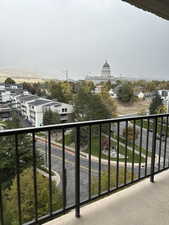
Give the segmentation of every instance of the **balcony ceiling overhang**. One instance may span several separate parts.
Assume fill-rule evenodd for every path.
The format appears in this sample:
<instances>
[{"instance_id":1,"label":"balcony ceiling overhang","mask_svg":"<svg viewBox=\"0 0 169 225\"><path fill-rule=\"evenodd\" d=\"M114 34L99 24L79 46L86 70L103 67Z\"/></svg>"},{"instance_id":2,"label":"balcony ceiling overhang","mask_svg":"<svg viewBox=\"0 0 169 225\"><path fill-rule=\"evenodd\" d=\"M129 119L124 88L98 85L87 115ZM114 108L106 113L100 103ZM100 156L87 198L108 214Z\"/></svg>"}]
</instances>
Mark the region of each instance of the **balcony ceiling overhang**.
<instances>
[{"instance_id":1,"label":"balcony ceiling overhang","mask_svg":"<svg viewBox=\"0 0 169 225\"><path fill-rule=\"evenodd\" d=\"M121 0L127 2L135 6L144 10L152 13L167 20L169 20L169 0Z\"/></svg>"}]
</instances>

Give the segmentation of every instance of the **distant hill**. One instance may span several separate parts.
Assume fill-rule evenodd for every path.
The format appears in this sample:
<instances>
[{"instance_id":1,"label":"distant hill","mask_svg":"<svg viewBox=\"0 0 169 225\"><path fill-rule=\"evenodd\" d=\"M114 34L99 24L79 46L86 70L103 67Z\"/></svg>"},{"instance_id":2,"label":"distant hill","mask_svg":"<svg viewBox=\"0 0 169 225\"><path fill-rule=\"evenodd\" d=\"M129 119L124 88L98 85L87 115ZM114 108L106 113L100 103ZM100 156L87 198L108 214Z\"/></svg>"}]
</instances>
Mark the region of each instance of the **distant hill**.
<instances>
[{"instance_id":1,"label":"distant hill","mask_svg":"<svg viewBox=\"0 0 169 225\"><path fill-rule=\"evenodd\" d=\"M13 79L18 83L27 82L44 82L45 80L42 76L41 74L28 71L24 70L10 69L0 69L0 82L4 82L7 77L11 77Z\"/></svg>"}]
</instances>

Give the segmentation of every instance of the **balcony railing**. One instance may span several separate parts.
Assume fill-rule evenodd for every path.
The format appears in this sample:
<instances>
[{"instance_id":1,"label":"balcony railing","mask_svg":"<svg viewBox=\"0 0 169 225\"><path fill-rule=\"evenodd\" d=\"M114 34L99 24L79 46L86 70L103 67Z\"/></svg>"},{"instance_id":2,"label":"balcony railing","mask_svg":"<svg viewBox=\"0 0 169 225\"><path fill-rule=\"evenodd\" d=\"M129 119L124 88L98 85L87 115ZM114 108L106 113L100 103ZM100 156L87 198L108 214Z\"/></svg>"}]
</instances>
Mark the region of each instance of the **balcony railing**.
<instances>
[{"instance_id":1,"label":"balcony railing","mask_svg":"<svg viewBox=\"0 0 169 225\"><path fill-rule=\"evenodd\" d=\"M38 128L27 128L11 130L5 130L0 132L1 151L5 149L4 142L7 146L5 150L8 158L10 153L13 156L15 161L14 170L11 176L16 180L16 190L17 208L15 218L15 224L23 224L28 225L41 224L67 212L74 208L76 217L80 217L80 207L85 204L93 201L131 185L145 178L150 177L150 181L154 183L154 175L169 168L169 143L168 145L169 123L168 119L169 114L159 114L161 115L142 116L83 122L45 126ZM32 168L32 178L33 192L31 202L33 209L33 214L30 218L24 216L23 201L23 189L25 188L22 183L22 173L25 167ZM5 225L6 216L11 209L7 207L6 201L7 191L11 188L6 186L6 180L8 177L3 176L10 168L5 165L0 167L0 224ZM39 170L44 164L48 169L47 181L48 183L48 196L45 210L41 213L41 205L39 199L40 186L38 182L37 174ZM57 187L61 194L59 210L54 204L55 198L53 194L56 187L53 183L52 176L53 172L57 172L60 176L60 182ZM27 157L23 158L23 154L32 154L32 162L27 166ZM39 156L45 160L39 163ZM68 141L71 135L71 148ZM28 142L23 142L26 136Z\"/></svg>"}]
</instances>

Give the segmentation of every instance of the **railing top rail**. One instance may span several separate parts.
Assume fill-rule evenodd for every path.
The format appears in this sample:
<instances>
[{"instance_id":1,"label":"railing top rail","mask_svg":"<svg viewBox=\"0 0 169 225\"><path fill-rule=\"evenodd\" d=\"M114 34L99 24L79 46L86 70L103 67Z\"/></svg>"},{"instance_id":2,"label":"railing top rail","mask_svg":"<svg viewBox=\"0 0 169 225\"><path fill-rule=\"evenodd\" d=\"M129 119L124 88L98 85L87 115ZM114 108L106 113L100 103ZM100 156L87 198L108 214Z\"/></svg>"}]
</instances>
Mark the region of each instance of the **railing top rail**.
<instances>
[{"instance_id":1,"label":"railing top rail","mask_svg":"<svg viewBox=\"0 0 169 225\"><path fill-rule=\"evenodd\" d=\"M119 117L110 119L94 120L89 121L75 122L60 124L49 125L45 126L35 127L19 128L15 129L3 130L0 131L0 136L3 136L17 134L26 133L41 132L49 130L62 129L66 129L76 127L82 127L92 125L96 125L102 123L108 123L113 122L111 123L118 122L122 122L127 120L128 121L142 119L151 119L156 118L165 117L169 116L169 113L165 114L157 114L142 116L123 117Z\"/></svg>"}]
</instances>

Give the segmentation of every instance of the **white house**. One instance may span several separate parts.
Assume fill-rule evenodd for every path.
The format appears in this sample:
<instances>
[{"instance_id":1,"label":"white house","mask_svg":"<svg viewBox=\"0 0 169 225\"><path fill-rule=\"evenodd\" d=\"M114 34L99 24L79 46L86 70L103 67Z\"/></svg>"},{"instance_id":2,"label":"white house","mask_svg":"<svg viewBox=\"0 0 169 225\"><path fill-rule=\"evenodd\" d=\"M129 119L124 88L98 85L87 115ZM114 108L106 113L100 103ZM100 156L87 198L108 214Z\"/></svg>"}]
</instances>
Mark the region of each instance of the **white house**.
<instances>
[{"instance_id":1,"label":"white house","mask_svg":"<svg viewBox=\"0 0 169 225\"><path fill-rule=\"evenodd\" d=\"M143 92L141 91L139 92L134 93L134 95L140 99L143 99L145 96Z\"/></svg>"},{"instance_id":2,"label":"white house","mask_svg":"<svg viewBox=\"0 0 169 225\"><path fill-rule=\"evenodd\" d=\"M102 85L97 85L94 90L93 93L96 94L100 94L102 90L103 85L102 87Z\"/></svg>"},{"instance_id":3,"label":"white house","mask_svg":"<svg viewBox=\"0 0 169 225\"><path fill-rule=\"evenodd\" d=\"M4 91L5 89L5 84L4 83L0 83L0 91Z\"/></svg>"},{"instance_id":4,"label":"white house","mask_svg":"<svg viewBox=\"0 0 169 225\"><path fill-rule=\"evenodd\" d=\"M50 110L54 111L52 112L57 112L60 116L60 120L63 122L65 122L70 118L68 117L72 114L73 110L73 106L70 104L63 103L59 102L53 102L44 106L44 110L46 110L50 108Z\"/></svg>"},{"instance_id":5,"label":"white house","mask_svg":"<svg viewBox=\"0 0 169 225\"><path fill-rule=\"evenodd\" d=\"M69 104L58 102L51 100L43 98L41 98L37 96L25 93L26 94L16 95L11 95L12 104L13 108L17 109L23 117L29 121L34 126L42 126L43 124L43 118L45 111L50 109L51 111L56 112L60 115L60 119L62 122L66 122L73 111L73 106Z\"/></svg>"},{"instance_id":6,"label":"white house","mask_svg":"<svg viewBox=\"0 0 169 225\"><path fill-rule=\"evenodd\" d=\"M158 90L158 92L157 90L158 96L159 94L162 99L163 100L168 100L169 98L169 90Z\"/></svg>"},{"instance_id":7,"label":"white house","mask_svg":"<svg viewBox=\"0 0 169 225\"><path fill-rule=\"evenodd\" d=\"M109 90L109 95L113 98L117 98L117 96L116 92L112 89Z\"/></svg>"},{"instance_id":8,"label":"white house","mask_svg":"<svg viewBox=\"0 0 169 225\"><path fill-rule=\"evenodd\" d=\"M2 103L6 103L10 101L11 99L11 92L9 91L1 91L0 94L0 102Z\"/></svg>"},{"instance_id":9,"label":"white house","mask_svg":"<svg viewBox=\"0 0 169 225\"><path fill-rule=\"evenodd\" d=\"M42 126L43 124L43 118L44 112L43 107L48 104L52 102L53 101L42 98L37 98L37 99L32 101L28 103L28 111L29 111L27 115L27 119L32 123L32 125L37 127L38 126Z\"/></svg>"}]
</instances>

